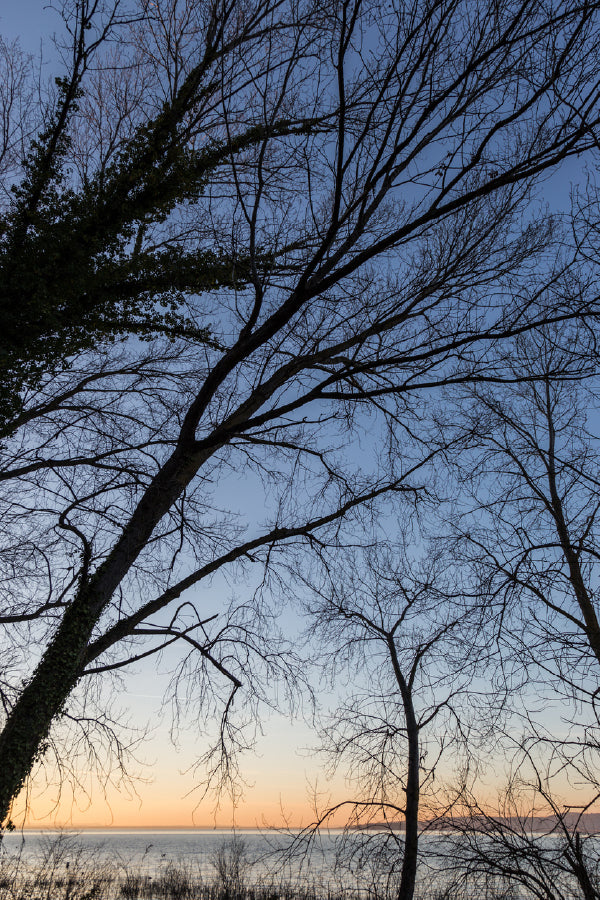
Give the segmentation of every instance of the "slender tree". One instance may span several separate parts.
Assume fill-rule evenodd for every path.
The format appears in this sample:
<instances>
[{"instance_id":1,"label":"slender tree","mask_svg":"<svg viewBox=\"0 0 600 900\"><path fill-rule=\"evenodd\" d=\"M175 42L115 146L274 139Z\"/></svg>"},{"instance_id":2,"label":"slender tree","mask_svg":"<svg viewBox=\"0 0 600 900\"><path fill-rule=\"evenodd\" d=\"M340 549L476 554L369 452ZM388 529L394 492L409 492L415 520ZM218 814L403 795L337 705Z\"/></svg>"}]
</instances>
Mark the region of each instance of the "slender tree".
<instances>
[{"instance_id":1,"label":"slender tree","mask_svg":"<svg viewBox=\"0 0 600 900\"><path fill-rule=\"evenodd\" d=\"M577 330L571 334L580 351L577 359L559 350L551 332L524 341L514 360L515 371L530 374L528 383L474 392L475 402L469 407L468 428L477 449L463 460L477 503L457 521L458 538L480 579L482 593L507 625L506 642L528 668L560 693L567 691L574 698L593 703L600 655L600 627L598 621L596 529L598 510L598 439L595 426L596 365L593 353L585 354L584 334Z\"/></svg>"},{"instance_id":2,"label":"slender tree","mask_svg":"<svg viewBox=\"0 0 600 900\"><path fill-rule=\"evenodd\" d=\"M419 855L419 837L450 810L445 796L441 804L437 785L444 782L438 772L462 759L467 749L469 725L464 706L471 681L485 654L474 635L481 627L481 612L459 585L460 577L449 558L443 558L430 546L421 560L414 559L414 548L385 548L379 539L375 549L360 553L322 554L320 568L310 576L296 575L308 588L312 640L321 651L325 673L341 673L347 695L322 722L320 749L327 759L329 774L344 772L350 796L316 811L316 819L294 839L289 852L306 852L306 846L324 825L338 825L340 815L345 815L346 827L339 852L345 866L373 875L377 889L401 900L411 900L415 893Z\"/></svg>"}]
</instances>

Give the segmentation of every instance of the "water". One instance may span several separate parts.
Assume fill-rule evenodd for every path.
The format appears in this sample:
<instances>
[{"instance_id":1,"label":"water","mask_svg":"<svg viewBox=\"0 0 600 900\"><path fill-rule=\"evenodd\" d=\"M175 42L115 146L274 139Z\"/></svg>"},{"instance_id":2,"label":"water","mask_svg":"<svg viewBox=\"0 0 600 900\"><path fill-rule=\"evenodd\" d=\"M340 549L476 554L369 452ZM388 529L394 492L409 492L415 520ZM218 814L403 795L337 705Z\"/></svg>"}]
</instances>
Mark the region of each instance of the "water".
<instances>
[{"instance_id":1,"label":"water","mask_svg":"<svg viewBox=\"0 0 600 900\"><path fill-rule=\"evenodd\" d=\"M255 886L288 885L312 889L314 895L353 899L392 896L402 851L392 845L385 851L385 834L358 832L349 835L342 841L343 833L334 831L322 833L311 846L310 856L301 845L296 853L289 852L297 835L255 830L232 831L226 830L111 830L79 832L29 832L6 834L0 847L0 858L6 871L13 863L22 874L40 869L57 877L107 866L119 879L131 874L157 879L174 867L207 884L214 883L220 866L231 874L236 865L245 884ZM421 837L418 896L431 896L450 884L460 868L460 853L453 858L448 836L431 834ZM480 898L488 893L476 879L462 893L463 898ZM564 896L578 895L572 877L564 876ZM512 896L518 900L528 900L533 895L517 883ZM557 839L545 837L548 848ZM403 836L397 835L401 846Z\"/></svg>"},{"instance_id":2,"label":"water","mask_svg":"<svg viewBox=\"0 0 600 900\"><path fill-rule=\"evenodd\" d=\"M238 832L226 830L146 830L140 831L111 829L79 832L54 832L32 831L5 834L0 852L5 860L20 858L25 865L34 868L43 865L68 869L84 864L109 865L124 872L132 871L155 876L171 865L178 866L208 881L216 877L220 854L226 865L236 861L241 866L248 881L253 883L271 880L290 882L309 877L311 883L333 887L335 883L348 888L355 879L342 878L335 872L336 842L340 835L332 832L321 836L313 848L309 865L302 853L290 859L286 852L295 836L263 831L245 830Z\"/></svg>"},{"instance_id":3,"label":"water","mask_svg":"<svg viewBox=\"0 0 600 900\"><path fill-rule=\"evenodd\" d=\"M50 844L57 843L66 862L69 854L81 855L117 865L151 868L158 868L166 861L179 862L192 865L206 875L214 871L214 860L219 849L234 840L243 847L252 861L259 860L269 849L270 839L259 831L237 832L222 830L132 830L105 829L96 831L69 832L33 831L7 833L3 839L2 852L9 855L22 854L26 859L37 863L48 853ZM276 842L278 835L272 835Z\"/></svg>"},{"instance_id":4,"label":"water","mask_svg":"<svg viewBox=\"0 0 600 900\"><path fill-rule=\"evenodd\" d=\"M344 836L342 831L323 832L311 840L310 846L298 842L298 834L251 830L234 831L224 830L110 830L77 832L31 832L6 834L0 847L0 855L9 866L19 860L20 871L45 871L64 876L76 871L107 866L121 878L130 873L155 879L174 867L208 884L217 880L219 862L231 871L237 865L245 885L298 888L321 896L354 898L393 895L393 879L398 877L402 854L395 845L382 853L385 834L359 832ZM431 839L422 838L423 856L432 859L426 848ZM438 866L436 877L438 885L441 872Z\"/></svg>"}]
</instances>

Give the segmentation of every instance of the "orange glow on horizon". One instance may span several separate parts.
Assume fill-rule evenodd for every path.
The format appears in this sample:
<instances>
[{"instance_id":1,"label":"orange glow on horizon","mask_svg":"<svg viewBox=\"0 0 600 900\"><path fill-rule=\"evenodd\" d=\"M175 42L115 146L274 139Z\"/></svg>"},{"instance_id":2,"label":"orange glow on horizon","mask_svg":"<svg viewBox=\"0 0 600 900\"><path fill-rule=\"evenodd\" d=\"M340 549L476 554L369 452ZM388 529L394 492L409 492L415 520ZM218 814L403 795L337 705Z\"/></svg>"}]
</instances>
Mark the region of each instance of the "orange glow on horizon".
<instances>
[{"instance_id":1,"label":"orange glow on horizon","mask_svg":"<svg viewBox=\"0 0 600 900\"><path fill-rule=\"evenodd\" d=\"M212 798L202 794L202 772L193 769L197 751L194 739L179 750L174 749L163 734L146 744L147 766L141 770L142 780L133 787L116 783L105 786L91 776L84 778L85 784L73 793L64 785L60 798L56 786L45 786L41 781L30 788L29 796L18 799L12 818L17 828L40 829L150 828L159 829L303 828L315 823L314 785L318 793L317 805L321 810L354 796L354 791L341 776L328 780L323 773L318 755L301 749L310 745L311 733L297 724L280 718L271 720L271 729L258 744L256 754L242 759L241 771L248 784L235 807L230 797L223 796L219 804ZM479 801L483 812L494 817L515 815L517 811L503 800L506 774L500 765L492 767L487 783L481 783ZM590 798L583 789L578 795L566 781L555 786L561 805L587 803ZM528 815L530 804L537 803L533 815L543 816L551 811L536 807L540 799L524 792L521 796L523 815ZM441 808L428 805L424 796L420 821L431 820ZM337 828L346 825L348 807L329 820L328 827ZM454 772L437 769L436 787L454 781ZM453 810L458 818L466 812L458 802Z\"/></svg>"}]
</instances>

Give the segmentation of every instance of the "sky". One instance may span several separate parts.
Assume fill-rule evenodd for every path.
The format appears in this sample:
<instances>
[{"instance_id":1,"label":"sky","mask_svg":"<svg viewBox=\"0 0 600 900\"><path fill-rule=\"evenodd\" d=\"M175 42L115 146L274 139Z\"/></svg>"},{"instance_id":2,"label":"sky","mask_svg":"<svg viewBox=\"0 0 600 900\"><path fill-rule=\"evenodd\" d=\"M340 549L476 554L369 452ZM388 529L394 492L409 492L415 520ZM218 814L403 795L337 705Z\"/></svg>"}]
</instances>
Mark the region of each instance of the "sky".
<instances>
[{"instance_id":1,"label":"sky","mask_svg":"<svg viewBox=\"0 0 600 900\"><path fill-rule=\"evenodd\" d=\"M308 823L311 813L309 799L311 786L323 775L313 756L304 749L314 743L314 733L300 720L292 721L289 717L273 715L264 721L265 734L258 742L256 753L246 757L241 768L246 784L241 802L235 809L227 796L222 797L218 807L213 796L202 799L198 786L199 778L189 771L197 756L197 737L189 733L182 738L180 749L175 748L169 739L167 718L160 710L160 694L156 688L156 674L151 664L129 680L125 706L137 713L140 723L147 720L155 726L140 752L149 765L140 768L142 779L136 786L137 795L108 785L105 797L100 784L92 785L92 802L79 790L75 801L66 788L62 803L55 809L56 791L39 786L33 789L30 812L25 821L29 827L71 826L75 828L112 827L180 826L251 827L282 824L284 816L296 825ZM61 27L58 13L42 0L19 0L0 5L0 33L8 42L18 37L24 49L37 54L41 42ZM46 60L53 58L50 44L43 54ZM22 813L17 812L15 822L23 822ZM337 782L338 790L343 790L342 782Z\"/></svg>"},{"instance_id":2,"label":"sky","mask_svg":"<svg viewBox=\"0 0 600 900\"><path fill-rule=\"evenodd\" d=\"M309 798L314 779L321 778L317 785L328 794L334 786L323 783L323 774L301 747L314 743L314 736L304 724L276 716L264 720L265 734L258 742L256 751L242 761L242 773L246 782L241 799L235 810L228 795L221 796L218 806L214 796L203 798L198 777L189 771L194 762L194 735L187 733L178 750L171 744L163 722L139 752L149 764L139 770L144 780L134 785L137 793L109 786L105 797L102 785L92 783L92 802L79 790L74 800L67 788L63 802L58 810L49 810L56 797L56 791L44 789L41 797L32 796L30 813L26 821L27 827L42 828L58 825L76 828L117 827L280 827L285 820L297 827L308 824L312 819ZM143 674L135 680L140 690L149 684L148 676ZM131 701L141 698L132 691ZM18 812L14 822L21 822Z\"/></svg>"},{"instance_id":3,"label":"sky","mask_svg":"<svg viewBox=\"0 0 600 900\"><path fill-rule=\"evenodd\" d=\"M264 732L257 742L256 751L242 759L241 770L246 783L241 800L235 809L226 795L217 806L213 796L203 798L199 789L199 777L192 768L202 744L201 736L192 729L182 734L179 747L175 748L169 738L168 718L160 709L161 681L150 662L128 680L126 694L121 698L124 707L140 722L149 721L153 728L140 753L146 763L140 770L142 778L132 791L108 784L105 795L100 784L89 783L91 800L80 790L74 799L67 788L58 807L56 790L33 785L26 825L37 828L64 825L76 828L115 827L181 827L200 826L231 827L281 826L285 820L295 827L308 824L312 818L310 795L315 786L322 796L338 800L347 795L348 789L341 776L328 782L318 758L311 749L315 742L315 735L304 721L272 713L263 720ZM60 27L59 15L46 4L37 0L19 0L5 4L0 13L0 33L9 40L19 37L24 48L34 53L39 50L41 40ZM552 203L568 195L571 179L578 176L575 160L569 169L548 181L547 200ZM18 809L14 820L19 824L24 821ZM49 48L46 58L53 59Z\"/></svg>"},{"instance_id":4,"label":"sky","mask_svg":"<svg viewBox=\"0 0 600 900\"><path fill-rule=\"evenodd\" d=\"M30 52L36 52L40 46L40 41L53 33L59 28L60 18L56 11L46 2L42 0L19 0L19 2L6 2L0 8L0 32L5 39L11 41L18 37L23 47Z\"/></svg>"}]
</instances>

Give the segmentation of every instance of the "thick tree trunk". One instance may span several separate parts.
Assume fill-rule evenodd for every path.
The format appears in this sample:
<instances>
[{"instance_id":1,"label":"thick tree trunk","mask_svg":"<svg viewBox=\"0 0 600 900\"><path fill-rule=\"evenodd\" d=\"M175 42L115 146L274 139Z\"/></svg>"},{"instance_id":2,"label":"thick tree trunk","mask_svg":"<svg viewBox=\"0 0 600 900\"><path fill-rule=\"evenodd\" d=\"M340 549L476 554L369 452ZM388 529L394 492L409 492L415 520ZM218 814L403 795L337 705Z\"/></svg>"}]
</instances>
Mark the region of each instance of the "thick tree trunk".
<instances>
[{"instance_id":1,"label":"thick tree trunk","mask_svg":"<svg viewBox=\"0 0 600 900\"><path fill-rule=\"evenodd\" d=\"M98 617L91 610L87 611L75 602L66 612L62 622L31 679L12 708L0 737L0 822L4 821L8 815L11 803L21 789L37 758L43 755L47 738L52 721L62 710L69 695L81 675L85 649Z\"/></svg>"},{"instance_id":2,"label":"thick tree trunk","mask_svg":"<svg viewBox=\"0 0 600 900\"><path fill-rule=\"evenodd\" d=\"M0 824L6 821L13 800L22 788L36 760L43 755L52 722L62 711L69 695L83 674L87 648L94 629L115 591L146 544L153 530L190 481L208 453L195 456L178 448L156 476L148 488L111 553L89 580L80 586L78 593L66 611L38 666L10 711L0 737Z\"/></svg>"},{"instance_id":3,"label":"thick tree trunk","mask_svg":"<svg viewBox=\"0 0 600 900\"><path fill-rule=\"evenodd\" d=\"M280 380L289 377L289 367L284 367L278 375L256 389L211 437L199 442L195 439L196 426L214 392L237 364L292 316L302 300L297 291L269 321L252 333L245 342L240 340L212 371L189 410L181 427L177 447L148 487L110 554L93 575L80 589L43 656L39 665L12 708L0 737L0 829L8 814L11 803L22 787L36 759L43 754L45 741L53 719L59 715L70 693L83 673L88 645L94 629L111 598L148 542L156 526L177 500L201 467L227 441L229 432L258 410L280 385Z\"/></svg>"}]
</instances>

